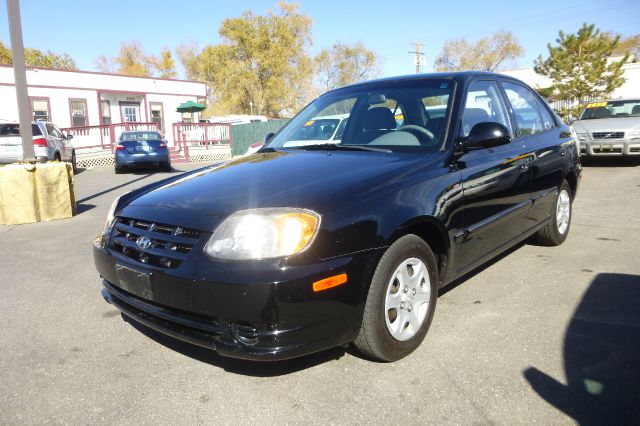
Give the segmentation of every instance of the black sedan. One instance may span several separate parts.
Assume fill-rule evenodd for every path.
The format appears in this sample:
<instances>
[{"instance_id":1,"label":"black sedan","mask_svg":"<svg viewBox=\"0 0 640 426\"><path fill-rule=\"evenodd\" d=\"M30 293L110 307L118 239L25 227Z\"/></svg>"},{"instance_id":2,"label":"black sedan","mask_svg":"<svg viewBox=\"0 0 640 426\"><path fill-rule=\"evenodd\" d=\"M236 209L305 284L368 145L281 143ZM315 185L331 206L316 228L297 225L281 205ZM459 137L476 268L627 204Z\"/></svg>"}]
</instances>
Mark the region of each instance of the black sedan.
<instances>
[{"instance_id":1,"label":"black sedan","mask_svg":"<svg viewBox=\"0 0 640 426\"><path fill-rule=\"evenodd\" d=\"M274 360L293 357L352 342L367 356L384 361L398 360L416 349L425 337L433 317L439 289L521 241L531 237L546 245L560 245L568 236L572 208L582 168L570 130L532 89L514 78L488 73L454 73L412 76L371 81L328 92L311 103L276 135L268 135L266 146L253 155L174 177L129 193L114 201L101 236L94 243L95 264L104 282L103 297L135 321L177 338L213 349L223 355L249 359ZM294 136L321 116L349 114L340 143L297 144Z\"/></svg>"},{"instance_id":2,"label":"black sedan","mask_svg":"<svg viewBox=\"0 0 640 426\"><path fill-rule=\"evenodd\" d=\"M121 134L118 144L115 149L115 154L114 161L116 174L120 173L124 170L139 167L152 167L167 171L171 170L171 164L170 153L166 142L160 133L155 131L126 131Z\"/></svg>"}]
</instances>

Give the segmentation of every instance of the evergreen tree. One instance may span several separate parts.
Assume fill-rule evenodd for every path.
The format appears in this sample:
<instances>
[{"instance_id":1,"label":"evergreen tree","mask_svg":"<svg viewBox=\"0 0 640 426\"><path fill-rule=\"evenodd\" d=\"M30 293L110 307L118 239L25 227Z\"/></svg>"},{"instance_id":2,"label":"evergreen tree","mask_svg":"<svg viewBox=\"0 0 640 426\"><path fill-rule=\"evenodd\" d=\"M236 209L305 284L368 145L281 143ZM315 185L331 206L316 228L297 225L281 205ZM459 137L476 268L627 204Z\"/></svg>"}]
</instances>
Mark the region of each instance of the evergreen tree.
<instances>
[{"instance_id":1,"label":"evergreen tree","mask_svg":"<svg viewBox=\"0 0 640 426\"><path fill-rule=\"evenodd\" d=\"M606 97L616 88L621 86L624 82L622 65L628 60L628 55L617 61L612 61L611 57L618 46L620 40L620 36L613 37L596 29L594 25L589 25L585 23L576 34L566 34L560 30L559 37L556 41L557 46L548 45L549 57L544 60L541 55L535 60L535 71L539 74L549 77L553 82L549 92L552 99L571 101L576 100L580 103L596 97Z\"/></svg>"}]
</instances>

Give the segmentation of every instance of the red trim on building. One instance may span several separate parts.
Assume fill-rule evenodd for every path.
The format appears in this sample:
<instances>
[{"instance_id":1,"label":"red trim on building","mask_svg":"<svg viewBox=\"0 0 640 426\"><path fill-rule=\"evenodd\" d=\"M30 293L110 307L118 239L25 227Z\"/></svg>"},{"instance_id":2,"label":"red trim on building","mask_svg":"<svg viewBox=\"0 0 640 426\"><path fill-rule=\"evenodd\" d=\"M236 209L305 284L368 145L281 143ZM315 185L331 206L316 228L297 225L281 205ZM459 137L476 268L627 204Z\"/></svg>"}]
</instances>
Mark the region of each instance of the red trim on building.
<instances>
[{"instance_id":1,"label":"red trim on building","mask_svg":"<svg viewBox=\"0 0 640 426\"><path fill-rule=\"evenodd\" d=\"M197 98L199 97L199 95L193 94L176 93L158 92L145 92L125 91L121 91L106 89L98 88L78 87L60 86L38 85L28 85L28 88L38 88L74 90L97 91L103 93L119 93L141 95L155 95L178 96L189 96ZM16 85L13 83L1 83L0 81L0 86L8 86L13 87Z\"/></svg>"}]
</instances>

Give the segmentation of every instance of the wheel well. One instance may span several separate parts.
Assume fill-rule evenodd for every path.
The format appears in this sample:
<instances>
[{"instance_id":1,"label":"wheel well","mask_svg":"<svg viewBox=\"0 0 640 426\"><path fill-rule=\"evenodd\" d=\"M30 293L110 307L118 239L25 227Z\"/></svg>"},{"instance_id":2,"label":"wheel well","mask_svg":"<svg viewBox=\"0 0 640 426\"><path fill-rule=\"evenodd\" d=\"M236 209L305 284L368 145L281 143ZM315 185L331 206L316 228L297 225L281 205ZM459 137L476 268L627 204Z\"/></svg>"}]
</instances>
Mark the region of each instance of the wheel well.
<instances>
[{"instance_id":1,"label":"wheel well","mask_svg":"<svg viewBox=\"0 0 640 426\"><path fill-rule=\"evenodd\" d=\"M59 152L56 151L54 154L54 159L59 160L61 160L61 156Z\"/></svg>"},{"instance_id":2,"label":"wheel well","mask_svg":"<svg viewBox=\"0 0 640 426\"><path fill-rule=\"evenodd\" d=\"M575 196L577 188L577 179L574 173L571 170L565 177L571 189L572 193L572 198Z\"/></svg>"},{"instance_id":3,"label":"wheel well","mask_svg":"<svg viewBox=\"0 0 640 426\"><path fill-rule=\"evenodd\" d=\"M433 222L425 221L420 221L422 222L413 223L406 226L401 229L395 239L396 239L408 234L412 234L416 235L425 241L429 246L435 255L438 267L440 278L444 276L446 270L449 251L449 246L447 234L442 228Z\"/></svg>"}]
</instances>

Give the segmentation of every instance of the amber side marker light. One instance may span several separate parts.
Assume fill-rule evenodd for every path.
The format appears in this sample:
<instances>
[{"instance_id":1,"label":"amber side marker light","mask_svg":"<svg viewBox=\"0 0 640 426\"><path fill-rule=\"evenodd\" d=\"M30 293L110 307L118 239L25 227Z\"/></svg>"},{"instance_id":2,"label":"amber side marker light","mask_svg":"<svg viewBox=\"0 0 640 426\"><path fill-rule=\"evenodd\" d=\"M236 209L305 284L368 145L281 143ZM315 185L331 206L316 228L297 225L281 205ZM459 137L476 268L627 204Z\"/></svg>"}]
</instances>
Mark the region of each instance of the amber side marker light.
<instances>
[{"instance_id":1,"label":"amber side marker light","mask_svg":"<svg viewBox=\"0 0 640 426\"><path fill-rule=\"evenodd\" d=\"M325 290L347 283L347 273L340 274L317 281L313 283L313 291L317 292Z\"/></svg>"}]
</instances>

